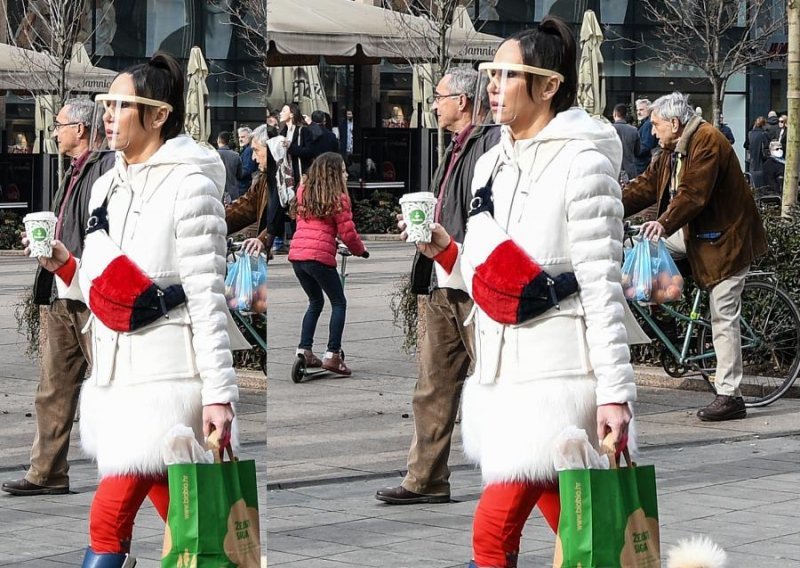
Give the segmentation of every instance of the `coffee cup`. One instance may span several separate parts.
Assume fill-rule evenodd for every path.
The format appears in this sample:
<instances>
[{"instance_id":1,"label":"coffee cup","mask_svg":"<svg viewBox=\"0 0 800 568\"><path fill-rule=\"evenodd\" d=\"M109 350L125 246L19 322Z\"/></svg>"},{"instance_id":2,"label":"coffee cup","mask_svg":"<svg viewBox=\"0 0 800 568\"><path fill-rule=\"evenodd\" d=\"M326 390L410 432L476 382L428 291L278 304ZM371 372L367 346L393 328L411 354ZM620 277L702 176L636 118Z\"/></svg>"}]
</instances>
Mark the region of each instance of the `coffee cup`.
<instances>
[{"instance_id":1,"label":"coffee cup","mask_svg":"<svg viewBox=\"0 0 800 568\"><path fill-rule=\"evenodd\" d=\"M52 257L52 242L55 237L55 232L57 221L56 217L52 212L44 211L42 212L30 213L23 218L26 234L29 242L28 247L30 250L30 257Z\"/></svg>"},{"instance_id":2,"label":"coffee cup","mask_svg":"<svg viewBox=\"0 0 800 568\"><path fill-rule=\"evenodd\" d=\"M407 235L406 242L421 243L427 243L431 242L431 230L430 226L434 221L434 216L437 200L433 193L429 192L416 192L403 195L399 200L406 225L405 231Z\"/></svg>"}]
</instances>

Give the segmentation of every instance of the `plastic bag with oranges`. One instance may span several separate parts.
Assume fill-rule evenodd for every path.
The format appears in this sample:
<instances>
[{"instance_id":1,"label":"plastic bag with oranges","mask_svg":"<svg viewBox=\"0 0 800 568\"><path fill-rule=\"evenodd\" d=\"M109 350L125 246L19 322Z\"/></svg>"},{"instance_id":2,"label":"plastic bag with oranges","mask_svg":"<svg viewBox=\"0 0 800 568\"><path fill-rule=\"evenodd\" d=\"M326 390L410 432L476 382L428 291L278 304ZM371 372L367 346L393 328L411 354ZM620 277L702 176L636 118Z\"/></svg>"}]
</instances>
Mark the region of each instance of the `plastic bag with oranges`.
<instances>
[{"instance_id":1,"label":"plastic bag with oranges","mask_svg":"<svg viewBox=\"0 0 800 568\"><path fill-rule=\"evenodd\" d=\"M225 282L225 295L228 306L231 310L265 313L267 309L267 264L263 255L253 256L242 253L235 262L228 266L228 272Z\"/></svg>"},{"instance_id":2,"label":"plastic bag with oranges","mask_svg":"<svg viewBox=\"0 0 800 568\"><path fill-rule=\"evenodd\" d=\"M679 270L671 257L662 238L657 243L647 240L641 240L627 253L622 270L622 286L626 299L657 304L661 304L679 300L682 294L684 282Z\"/></svg>"}]
</instances>

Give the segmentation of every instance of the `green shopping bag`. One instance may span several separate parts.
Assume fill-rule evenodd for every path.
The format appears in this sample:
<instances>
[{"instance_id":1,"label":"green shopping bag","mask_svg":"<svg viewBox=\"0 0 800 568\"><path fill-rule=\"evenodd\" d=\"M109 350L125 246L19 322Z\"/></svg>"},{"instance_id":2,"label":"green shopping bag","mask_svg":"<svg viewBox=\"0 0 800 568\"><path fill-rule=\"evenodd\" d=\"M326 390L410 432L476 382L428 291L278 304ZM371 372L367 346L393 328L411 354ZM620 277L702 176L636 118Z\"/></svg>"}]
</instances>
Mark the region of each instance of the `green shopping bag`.
<instances>
[{"instance_id":1,"label":"green shopping bag","mask_svg":"<svg viewBox=\"0 0 800 568\"><path fill-rule=\"evenodd\" d=\"M637 466L631 461L627 449L622 452L629 467L620 467L614 456L613 443L609 459L611 466L609 470L589 469L567 470L559 472L559 483L561 510L554 560L554 568L657 568L661 567L657 499L654 466ZM607 453L608 443L604 440L603 449Z\"/></svg>"},{"instance_id":2,"label":"green shopping bag","mask_svg":"<svg viewBox=\"0 0 800 568\"><path fill-rule=\"evenodd\" d=\"M214 451L216 464L177 464L168 466L168 476L170 500L161 564L162 568L261 568L260 537L255 465L253 460L238 461L229 446L225 449L231 461L220 461L221 451Z\"/></svg>"}]
</instances>

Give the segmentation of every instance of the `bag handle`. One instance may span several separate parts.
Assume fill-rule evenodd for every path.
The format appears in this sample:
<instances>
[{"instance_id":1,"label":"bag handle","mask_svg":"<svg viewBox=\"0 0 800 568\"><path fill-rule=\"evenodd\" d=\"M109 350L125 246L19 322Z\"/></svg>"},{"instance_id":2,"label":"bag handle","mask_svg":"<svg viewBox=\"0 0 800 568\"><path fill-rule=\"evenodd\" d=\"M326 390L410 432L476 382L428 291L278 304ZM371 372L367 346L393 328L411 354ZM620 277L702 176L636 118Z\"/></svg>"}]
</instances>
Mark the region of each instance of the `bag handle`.
<instances>
[{"instance_id":1,"label":"bag handle","mask_svg":"<svg viewBox=\"0 0 800 568\"><path fill-rule=\"evenodd\" d=\"M206 437L206 444L209 450L211 450L214 456L214 463L222 463L224 455L226 452L231 463L239 460L234 456L230 442L222 448L220 444L220 434L219 430L214 430Z\"/></svg>"},{"instance_id":2,"label":"bag handle","mask_svg":"<svg viewBox=\"0 0 800 568\"><path fill-rule=\"evenodd\" d=\"M617 446L617 439L612 432L610 433L602 440L600 449L602 454L608 456L609 464L610 469L619 469L621 462L620 456L624 457L628 467L634 467L637 465L632 461L627 444L624 447L618 455L616 448Z\"/></svg>"}]
</instances>

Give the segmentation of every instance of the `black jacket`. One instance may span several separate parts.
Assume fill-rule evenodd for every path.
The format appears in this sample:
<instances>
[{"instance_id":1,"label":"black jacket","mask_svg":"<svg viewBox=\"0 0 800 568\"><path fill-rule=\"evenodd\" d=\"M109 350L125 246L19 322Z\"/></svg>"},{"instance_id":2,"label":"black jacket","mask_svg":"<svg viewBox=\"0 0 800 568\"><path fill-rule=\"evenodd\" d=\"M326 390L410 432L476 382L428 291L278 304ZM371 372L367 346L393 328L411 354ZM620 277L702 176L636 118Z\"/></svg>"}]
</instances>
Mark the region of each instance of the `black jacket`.
<instances>
[{"instance_id":1,"label":"black jacket","mask_svg":"<svg viewBox=\"0 0 800 568\"><path fill-rule=\"evenodd\" d=\"M299 157L302 165L302 174L306 172L315 158L326 152L339 152L339 145L334 133L318 123L314 123L303 129L302 136L300 143L293 141L287 152L292 156Z\"/></svg>"},{"instance_id":2,"label":"black jacket","mask_svg":"<svg viewBox=\"0 0 800 568\"><path fill-rule=\"evenodd\" d=\"M97 179L114 166L115 158L115 152L92 153L82 168L68 203L66 203L62 220L61 241L72 254L77 257L81 257L84 240L86 224L90 215L88 209L92 186ZM55 297L53 274L39 267L34 280L34 303L41 305L49 305ZM60 209L73 172L73 166L71 165L66 171L54 199L53 211L57 216Z\"/></svg>"},{"instance_id":3,"label":"black jacket","mask_svg":"<svg viewBox=\"0 0 800 568\"><path fill-rule=\"evenodd\" d=\"M449 178L443 199L440 220L441 224L456 242L463 242L472 194L472 183L476 163L480 157L500 141L500 128L495 126L476 126L467 139ZM412 288L417 293L427 293L430 288L432 261L417 253L412 266ZM431 182L431 190L438 198L442 183L453 153L454 145L452 141L445 152L444 158L438 167Z\"/></svg>"},{"instance_id":4,"label":"black jacket","mask_svg":"<svg viewBox=\"0 0 800 568\"><path fill-rule=\"evenodd\" d=\"M226 171L226 175L225 192L229 194L233 201L239 196L239 187L238 182L243 176L243 170L242 161L239 154L225 146L217 150L221 158Z\"/></svg>"}]
</instances>

